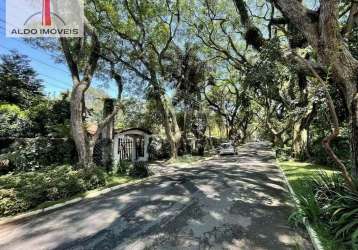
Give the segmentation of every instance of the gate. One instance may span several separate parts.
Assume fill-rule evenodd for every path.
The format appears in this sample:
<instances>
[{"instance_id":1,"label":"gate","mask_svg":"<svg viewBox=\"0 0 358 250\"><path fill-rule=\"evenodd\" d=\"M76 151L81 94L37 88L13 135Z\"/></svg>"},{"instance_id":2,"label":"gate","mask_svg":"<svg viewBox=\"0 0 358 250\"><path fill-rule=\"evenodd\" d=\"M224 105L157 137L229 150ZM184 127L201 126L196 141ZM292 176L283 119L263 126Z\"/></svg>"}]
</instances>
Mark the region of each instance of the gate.
<instances>
[{"instance_id":1,"label":"gate","mask_svg":"<svg viewBox=\"0 0 358 250\"><path fill-rule=\"evenodd\" d=\"M122 138L118 138L118 150L119 160L127 160L131 161L132 160L133 144L133 139L129 137L126 137Z\"/></svg>"}]
</instances>

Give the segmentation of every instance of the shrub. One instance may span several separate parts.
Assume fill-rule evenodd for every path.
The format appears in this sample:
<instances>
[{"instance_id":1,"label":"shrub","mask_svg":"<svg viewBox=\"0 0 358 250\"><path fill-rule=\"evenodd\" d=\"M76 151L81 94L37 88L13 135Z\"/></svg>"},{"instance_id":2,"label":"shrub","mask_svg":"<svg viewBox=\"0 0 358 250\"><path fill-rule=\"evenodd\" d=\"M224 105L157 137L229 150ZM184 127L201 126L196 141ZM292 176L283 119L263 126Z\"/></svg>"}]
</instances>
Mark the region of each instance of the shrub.
<instances>
[{"instance_id":1,"label":"shrub","mask_svg":"<svg viewBox=\"0 0 358 250\"><path fill-rule=\"evenodd\" d=\"M350 249L358 249L358 192L350 190L346 185L341 175L339 174L334 174L330 175L326 173L319 173L317 177L313 178L309 181L311 189L305 189L306 193L299 195L300 207L298 211L291 215L291 219L295 221L299 220L305 216L311 221L317 224L324 224L335 237L335 239L347 246Z\"/></svg>"},{"instance_id":2,"label":"shrub","mask_svg":"<svg viewBox=\"0 0 358 250\"><path fill-rule=\"evenodd\" d=\"M18 199L16 195L16 191L13 189L0 189L0 215L3 216L7 216L19 213L28 209L29 207L27 203L23 200L22 199Z\"/></svg>"},{"instance_id":3,"label":"shrub","mask_svg":"<svg viewBox=\"0 0 358 250\"><path fill-rule=\"evenodd\" d=\"M70 137L70 103L65 99L60 100L50 101L43 101L34 106L29 109L29 117L32 123L31 132L33 136L38 135L47 136L66 137ZM66 99L66 96L62 97Z\"/></svg>"},{"instance_id":4,"label":"shrub","mask_svg":"<svg viewBox=\"0 0 358 250\"><path fill-rule=\"evenodd\" d=\"M305 194L297 194L297 197L299 201L299 207L297 211L293 213L290 217L290 220L294 222L296 224L298 224L302 222L303 217L307 217L311 222L316 223L318 222L321 216L322 212L320 207L319 204L315 198L315 195L313 190L308 188L306 186L301 189L306 190Z\"/></svg>"},{"instance_id":5,"label":"shrub","mask_svg":"<svg viewBox=\"0 0 358 250\"><path fill-rule=\"evenodd\" d=\"M23 110L20 106L13 104L0 104L0 137L33 137L41 135L42 136L70 137L70 103L68 100L68 95L64 94L61 99L52 101L50 100L39 99L34 102L30 106Z\"/></svg>"},{"instance_id":6,"label":"shrub","mask_svg":"<svg viewBox=\"0 0 358 250\"><path fill-rule=\"evenodd\" d=\"M139 178L144 178L149 176L152 175L151 171L149 170L148 165L146 162L135 162L131 168L129 170L129 176Z\"/></svg>"},{"instance_id":7,"label":"shrub","mask_svg":"<svg viewBox=\"0 0 358 250\"><path fill-rule=\"evenodd\" d=\"M94 167L89 169L81 170L75 170L70 166L67 165L63 166L59 166L40 171L14 174L3 176L0 177L0 216L6 216L15 214L33 208L46 201L53 201L68 198L78 193L105 185L105 174L103 170Z\"/></svg>"},{"instance_id":8,"label":"shrub","mask_svg":"<svg viewBox=\"0 0 358 250\"><path fill-rule=\"evenodd\" d=\"M338 193L336 199L333 200L332 205L328 206L327 211L331 215L330 224L331 228L336 238L341 241L348 246L350 246L354 249L358 249L358 193L347 189L344 192Z\"/></svg>"},{"instance_id":9,"label":"shrub","mask_svg":"<svg viewBox=\"0 0 358 250\"><path fill-rule=\"evenodd\" d=\"M120 160L114 168L113 171L115 174L126 175L128 174L130 167L131 169L132 163L130 161Z\"/></svg>"},{"instance_id":10,"label":"shrub","mask_svg":"<svg viewBox=\"0 0 358 250\"><path fill-rule=\"evenodd\" d=\"M152 136L149 146L148 150L149 156L151 160L156 160L160 159L169 158L170 156L170 144L167 140L163 139L158 136Z\"/></svg>"},{"instance_id":11,"label":"shrub","mask_svg":"<svg viewBox=\"0 0 358 250\"><path fill-rule=\"evenodd\" d=\"M319 137L321 138L317 138L312 142L311 151L311 155L316 163L329 166L335 165L335 163L327 154L323 146L322 145L322 141L325 137ZM349 137L340 137L336 139L331 143L331 147L338 157L340 159L346 163L348 163L350 159L350 148Z\"/></svg>"},{"instance_id":12,"label":"shrub","mask_svg":"<svg viewBox=\"0 0 358 250\"><path fill-rule=\"evenodd\" d=\"M275 148L276 158L281 161L286 161L290 159L290 156L292 152L292 148L287 146L283 147L277 147Z\"/></svg>"},{"instance_id":13,"label":"shrub","mask_svg":"<svg viewBox=\"0 0 358 250\"><path fill-rule=\"evenodd\" d=\"M17 105L11 104L0 104L0 137L5 137L10 136L12 137L17 136L21 136L26 133L26 129L30 127L30 123L28 118L28 114L24 111L21 110Z\"/></svg>"},{"instance_id":14,"label":"shrub","mask_svg":"<svg viewBox=\"0 0 358 250\"><path fill-rule=\"evenodd\" d=\"M18 171L32 171L52 165L73 164L76 160L76 151L75 146L72 140L66 139L52 139L40 137L38 138L17 140L13 143L10 146L7 150L8 153L0 156L0 159L5 160L10 160L10 164Z\"/></svg>"},{"instance_id":15,"label":"shrub","mask_svg":"<svg viewBox=\"0 0 358 250\"><path fill-rule=\"evenodd\" d=\"M325 208L332 204L332 203L335 199L338 193L344 192L344 181L341 175L337 173L329 174L325 172L321 171L317 176L317 177L311 179L312 186L314 190L315 194L315 197L317 201L320 205L320 207Z\"/></svg>"},{"instance_id":16,"label":"shrub","mask_svg":"<svg viewBox=\"0 0 358 250\"><path fill-rule=\"evenodd\" d=\"M106 183L106 174L104 170L98 167L90 167L92 168L83 169L79 170L79 178L83 180L85 190L89 190L97 188L105 185Z\"/></svg>"},{"instance_id":17,"label":"shrub","mask_svg":"<svg viewBox=\"0 0 358 250\"><path fill-rule=\"evenodd\" d=\"M321 174L318 179L315 180L316 192L317 199L318 199L325 214L325 220L329 221L329 226L336 239L348 246L354 249L358 249L358 191L353 191L347 187L342 177L338 174L330 176L324 175Z\"/></svg>"},{"instance_id":18,"label":"shrub","mask_svg":"<svg viewBox=\"0 0 358 250\"><path fill-rule=\"evenodd\" d=\"M122 160L124 161L119 161L115 167L113 169L113 174L117 174L122 176L125 175L136 178L144 178L149 176L153 173L149 170L147 162L137 162L133 163L129 161L126 161Z\"/></svg>"}]
</instances>

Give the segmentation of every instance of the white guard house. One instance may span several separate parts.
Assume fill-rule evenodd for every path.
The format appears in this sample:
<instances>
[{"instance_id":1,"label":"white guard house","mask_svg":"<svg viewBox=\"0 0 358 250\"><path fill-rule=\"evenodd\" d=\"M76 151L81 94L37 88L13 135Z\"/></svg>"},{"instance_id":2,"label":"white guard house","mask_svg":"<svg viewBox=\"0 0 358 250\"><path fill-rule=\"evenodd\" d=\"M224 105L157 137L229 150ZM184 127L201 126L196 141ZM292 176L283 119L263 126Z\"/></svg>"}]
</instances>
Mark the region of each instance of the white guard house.
<instances>
[{"instance_id":1,"label":"white guard house","mask_svg":"<svg viewBox=\"0 0 358 250\"><path fill-rule=\"evenodd\" d=\"M152 134L150 131L144 129L136 128L126 129L128 130L118 131L114 131L113 142L113 159L116 164L121 160L126 160L134 162L144 162L148 161L149 157L148 151L149 141Z\"/></svg>"}]
</instances>

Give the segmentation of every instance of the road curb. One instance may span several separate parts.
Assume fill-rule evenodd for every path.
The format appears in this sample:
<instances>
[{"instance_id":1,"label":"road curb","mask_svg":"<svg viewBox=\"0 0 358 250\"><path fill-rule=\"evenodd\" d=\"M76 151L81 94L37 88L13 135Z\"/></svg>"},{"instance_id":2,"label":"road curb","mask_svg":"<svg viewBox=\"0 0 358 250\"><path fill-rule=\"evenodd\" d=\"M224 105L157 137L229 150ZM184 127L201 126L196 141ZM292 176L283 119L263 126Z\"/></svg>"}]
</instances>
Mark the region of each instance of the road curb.
<instances>
[{"instance_id":1,"label":"road curb","mask_svg":"<svg viewBox=\"0 0 358 250\"><path fill-rule=\"evenodd\" d=\"M123 184L118 185L100 190L89 190L90 193L83 197L80 197L69 200L62 203L57 204L44 208L27 212L22 213L18 215L6 217L0 219L0 225L8 224L9 223L24 219L38 215L50 212L67 206L72 205L81 201L88 200L102 196L112 191L118 190L118 189L138 184L151 180L151 179L163 177L167 176L169 174L158 174L160 175L155 175L147 177L143 179L138 180ZM199 164L210 159L204 159L191 163L194 164ZM213 157L208 157L211 158Z\"/></svg>"},{"instance_id":2,"label":"road curb","mask_svg":"<svg viewBox=\"0 0 358 250\"><path fill-rule=\"evenodd\" d=\"M102 196L112 191L114 191L124 187L126 187L142 183L143 182L156 178L166 176L164 175L154 175L149 177L139 180L128 183L118 185L100 190L91 190L89 191L91 192L84 197L80 197L69 200L62 203L56 204L55 205L40 209L28 212L23 213L18 215L7 217L0 219L0 225L2 225L31 217L42 214L62 208L67 206L72 205L81 201L88 200Z\"/></svg>"},{"instance_id":3,"label":"road curb","mask_svg":"<svg viewBox=\"0 0 358 250\"><path fill-rule=\"evenodd\" d=\"M315 250L324 250L324 248L319 238L318 237L316 232L311 225L307 217L304 217L303 219L303 223L308 233L312 243ZM284 180L292 198L294 201L295 207L299 209L300 203L298 198L287 178L283 170L279 165L277 162L276 164L280 171L282 176L283 176Z\"/></svg>"}]
</instances>

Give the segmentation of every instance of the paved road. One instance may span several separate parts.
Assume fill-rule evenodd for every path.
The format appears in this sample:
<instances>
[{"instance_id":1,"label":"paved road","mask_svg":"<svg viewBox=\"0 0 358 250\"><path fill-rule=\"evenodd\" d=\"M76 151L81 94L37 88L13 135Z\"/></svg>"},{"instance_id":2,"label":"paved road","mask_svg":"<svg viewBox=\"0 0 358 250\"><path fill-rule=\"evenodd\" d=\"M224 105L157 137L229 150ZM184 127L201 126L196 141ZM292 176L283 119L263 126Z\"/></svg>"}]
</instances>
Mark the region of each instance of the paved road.
<instances>
[{"instance_id":1,"label":"paved road","mask_svg":"<svg viewBox=\"0 0 358 250\"><path fill-rule=\"evenodd\" d=\"M284 187L284 183L267 144L261 143L250 143L241 148L238 156L219 157L199 164L184 168L177 168L168 176L157 177L140 184L133 185L110 193L101 197L81 203L24 221L0 226L0 249L128 249L132 250L141 249L268 249L276 250L285 249L311 249L310 243L289 227L287 219L291 211L287 193Z\"/></svg>"}]
</instances>

